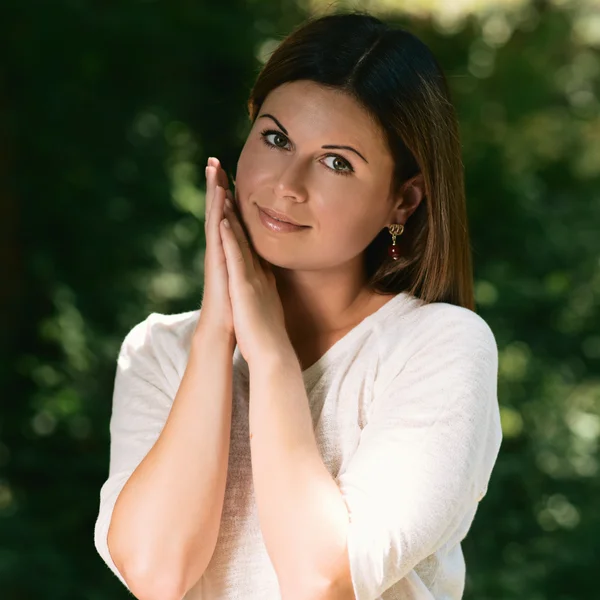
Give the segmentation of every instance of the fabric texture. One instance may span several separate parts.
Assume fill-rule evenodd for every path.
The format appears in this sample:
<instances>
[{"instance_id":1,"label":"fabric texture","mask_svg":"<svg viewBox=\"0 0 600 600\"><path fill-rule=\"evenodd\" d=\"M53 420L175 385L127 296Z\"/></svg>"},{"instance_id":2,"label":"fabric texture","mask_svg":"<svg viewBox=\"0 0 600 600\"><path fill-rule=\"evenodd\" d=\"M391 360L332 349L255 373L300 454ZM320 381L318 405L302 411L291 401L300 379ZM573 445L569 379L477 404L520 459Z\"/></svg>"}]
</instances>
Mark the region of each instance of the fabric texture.
<instances>
[{"instance_id":1,"label":"fabric texture","mask_svg":"<svg viewBox=\"0 0 600 600\"><path fill-rule=\"evenodd\" d=\"M459 600L463 595L466 571L461 543L471 527L479 502L485 496L502 439L497 390L498 352L495 338L488 324L473 311L445 303L427 303L401 292L347 333L317 361L302 372L319 450L327 469L338 484L350 514L348 549L355 600ZM159 437L185 371L191 338L199 315L199 310L172 315L152 314L127 334L118 357L110 424L111 446L108 478L100 490L100 506L94 534L97 552L127 588L108 551L107 534L114 506L121 489ZM248 421L249 367L236 346L233 358L233 408L227 484L217 547L203 576L186 595L184 600L280 600L277 579L261 535L252 484Z\"/></svg>"}]
</instances>

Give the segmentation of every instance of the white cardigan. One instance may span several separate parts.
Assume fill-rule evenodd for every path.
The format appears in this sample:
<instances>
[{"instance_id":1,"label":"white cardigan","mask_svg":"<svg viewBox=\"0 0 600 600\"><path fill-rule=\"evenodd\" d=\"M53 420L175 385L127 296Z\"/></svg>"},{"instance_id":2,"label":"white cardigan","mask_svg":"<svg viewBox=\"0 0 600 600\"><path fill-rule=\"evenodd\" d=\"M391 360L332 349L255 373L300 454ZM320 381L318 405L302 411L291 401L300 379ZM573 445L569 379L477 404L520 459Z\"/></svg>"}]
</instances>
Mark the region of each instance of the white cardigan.
<instances>
[{"instance_id":1,"label":"white cardigan","mask_svg":"<svg viewBox=\"0 0 600 600\"><path fill-rule=\"evenodd\" d=\"M324 464L339 485L350 512L348 546L355 600L461 599L465 583L465 564L460 543L470 529L480 500L484 497L502 440L497 391L498 352L494 335L485 321L473 311L445 303L428 303L402 292L357 325L303 373L313 419L315 434ZM107 534L116 499L128 479L156 441L166 421L187 364L190 342L200 310L171 315L153 314L133 328L124 341L118 358L110 426L111 441L109 475L100 492L100 507L95 529L95 547L108 566L126 586L108 551ZM252 484L248 421L248 366L236 346L233 358L233 404L229 466L222 518L216 549L204 574L184 600L279 600L277 579L262 538Z\"/></svg>"}]
</instances>

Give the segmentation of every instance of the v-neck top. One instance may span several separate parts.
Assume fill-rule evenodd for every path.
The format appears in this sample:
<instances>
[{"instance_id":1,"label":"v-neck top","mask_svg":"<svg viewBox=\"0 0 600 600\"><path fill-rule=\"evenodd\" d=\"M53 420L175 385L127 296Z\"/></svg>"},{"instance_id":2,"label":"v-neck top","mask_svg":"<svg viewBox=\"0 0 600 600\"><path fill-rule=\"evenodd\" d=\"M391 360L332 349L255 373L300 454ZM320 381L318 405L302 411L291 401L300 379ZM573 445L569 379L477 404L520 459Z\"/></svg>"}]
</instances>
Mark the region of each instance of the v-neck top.
<instances>
[{"instance_id":1,"label":"v-neck top","mask_svg":"<svg viewBox=\"0 0 600 600\"><path fill-rule=\"evenodd\" d=\"M316 361L302 371L302 375L306 385L310 385L316 376L330 365L335 363L337 357L361 335L363 331L369 329L374 322L383 318L392 311L397 310L397 306L407 303L410 298L417 299L402 292L398 294L390 296L389 300L375 311L364 318L356 325L337 341ZM235 353L236 352L240 361L240 367L247 375L248 371L248 366L236 345Z\"/></svg>"},{"instance_id":2,"label":"v-neck top","mask_svg":"<svg viewBox=\"0 0 600 600\"><path fill-rule=\"evenodd\" d=\"M319 452L327 469L338 485L349 512L348 549L355 600L460 600L464 591L466 569L461 543L471 527L479 503L485 495L503 438L497 394L498 351L494 335L482 317L468 309L442 302L428 303L402 291L351 329L302 373ZM186 367L192 338L201 310L169 315L153 313L127 333L117 359L110 425L111 444L108 476L100 491L100 505L94 533L95 545L104 562L129 590L108 551L107 534L116 501L124 485L160 436ZM215 551L204 574L185 596L185 600L280 600L277 578L262 537L253 490L249 435L249 367L236 345L233 356L232 417L228 473L221 523Z\"/></svg>"}]
</instances>

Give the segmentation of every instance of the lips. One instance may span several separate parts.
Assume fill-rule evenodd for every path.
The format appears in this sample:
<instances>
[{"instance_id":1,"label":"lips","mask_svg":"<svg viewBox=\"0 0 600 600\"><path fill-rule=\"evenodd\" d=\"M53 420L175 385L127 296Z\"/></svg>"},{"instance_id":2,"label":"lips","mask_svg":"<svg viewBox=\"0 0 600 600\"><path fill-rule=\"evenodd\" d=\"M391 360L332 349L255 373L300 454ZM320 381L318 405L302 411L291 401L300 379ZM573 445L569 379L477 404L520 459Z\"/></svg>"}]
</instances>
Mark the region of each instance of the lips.
<instances>
[{"instance_id":1,"label":"lips","mask_svg":"<svg viewBox=\"0 0 600 600\"><path fill-rule=\"evenodd\" d=\"M270 209L258 206L259 210L265 213L272 218L282 222L287 223L301 227L307 227L295 221L286 215Z\"/></svg>"}]
</instances>

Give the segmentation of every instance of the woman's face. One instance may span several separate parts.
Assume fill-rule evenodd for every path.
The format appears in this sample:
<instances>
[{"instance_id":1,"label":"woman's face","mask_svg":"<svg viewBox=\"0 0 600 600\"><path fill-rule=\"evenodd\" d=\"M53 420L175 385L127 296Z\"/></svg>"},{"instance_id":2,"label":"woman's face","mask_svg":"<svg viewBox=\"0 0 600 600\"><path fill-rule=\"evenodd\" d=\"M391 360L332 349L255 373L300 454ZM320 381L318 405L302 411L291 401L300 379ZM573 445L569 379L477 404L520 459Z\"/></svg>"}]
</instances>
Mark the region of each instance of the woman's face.
<instances>
[{"instance_id":1,"label":"woman's face","mask_svg":"<svg viewBox=\"0 0 600 600\"><path fill-rule=\"evenodd\" d=\"M390 221L394 207L391 194L393 160L381 131L365 111L356 101L340 91L330 89L311 81L295 81L276 88L266 98L245 143L237 165L236 180L236 197L244 223L257 254L273 265L296 270L319 270L338 266L358 256ZM261 223L257 206L275 210L308 227L297 232L281 233L272 232Z\"/></svg>"}]
</instances>

